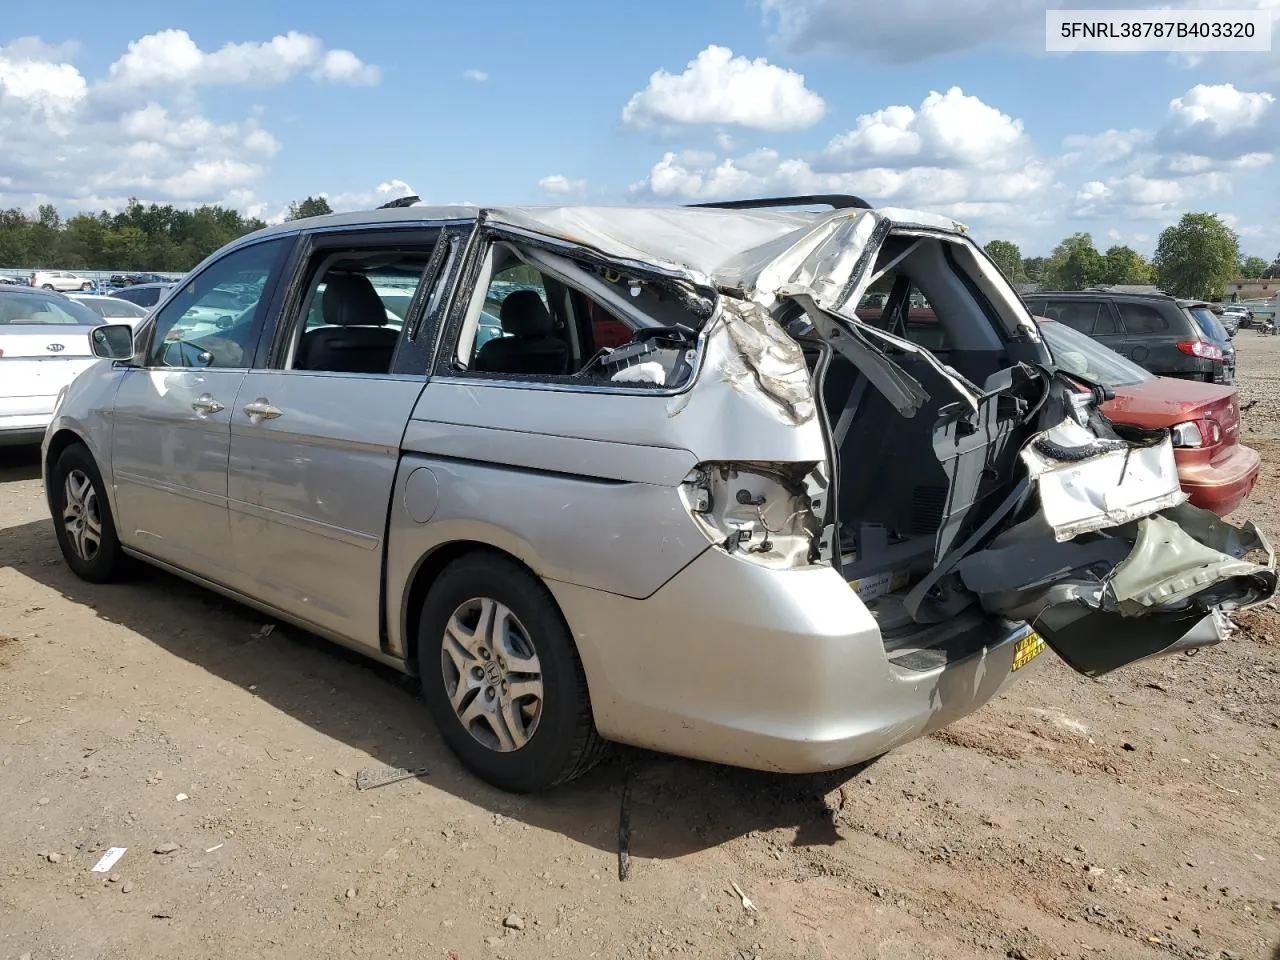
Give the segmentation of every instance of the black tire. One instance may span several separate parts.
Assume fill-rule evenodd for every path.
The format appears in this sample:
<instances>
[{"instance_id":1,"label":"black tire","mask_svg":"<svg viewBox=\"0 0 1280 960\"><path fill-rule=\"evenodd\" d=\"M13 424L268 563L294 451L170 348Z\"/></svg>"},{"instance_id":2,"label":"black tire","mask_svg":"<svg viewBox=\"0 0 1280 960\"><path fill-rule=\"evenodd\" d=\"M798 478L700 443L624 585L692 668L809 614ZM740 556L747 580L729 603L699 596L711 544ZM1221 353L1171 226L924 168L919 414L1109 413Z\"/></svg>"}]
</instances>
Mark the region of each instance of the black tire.
<instances>
[{"instance_id":1,"label":"black tire","mask_svg":"<svg viewBox=\"0 0 1280 960\"><path fill-rule=\"evenodd\" d=\"M81 285L80 290L83 291L90 291L92 288L92 284L87 282Z\"/></svg>"},{"instance_id":2,"label":"black tire","mask_svg":"<svg viewBox=\"0 0 1280 960\"><path fill-rule=\"evenodd\" d=\"M430 714L446 743L471 772L498 788L515 793L535 792L563 784L587 772L601 757L605 744L595 729L585 675L566 622L544 584L512 560L493 553L479 552L464 556L444 569L429 591L421 611L418 656L422 693ZM481 742L461 720L451 703L446 681L443 646L446 628L456 611L487 598L509 609L522 633L515 634L519 642L527 641L540 666L542 697L536 723L523 746L505 751ZM481 687L467 705L491 692ZM481 733L495 729L482 716Z\"/></svg>"},{"instance_id":3,"label":"black tire","mask_svg":"<svg viewBox=\"0 0 1280 960\"><path fill-rule=\"evenodd\" d=\"M42 289L52 291L56 288L51 284L47 283L42 285Z\"/></svg>"},{"instance_id":4,"label":"black tire","mask_svg":"<svg viewBox=\"0 0 1280 960\"><path fill-rule=\"evenodd\" d=\"M102 478L91 454L83 444L74 443L62 451L49 474L49 497L58 544L69 567L80 578L93 583L105 583L124 578L129 568L128 558L121 549ZM73 517L78 515L94 517L99 527L97 549L89 550L85 539L77 538ZM79 511L69 510L68 480L76 476L87 482L93 494L83 493Z\"/></svg>"}]
</instances>

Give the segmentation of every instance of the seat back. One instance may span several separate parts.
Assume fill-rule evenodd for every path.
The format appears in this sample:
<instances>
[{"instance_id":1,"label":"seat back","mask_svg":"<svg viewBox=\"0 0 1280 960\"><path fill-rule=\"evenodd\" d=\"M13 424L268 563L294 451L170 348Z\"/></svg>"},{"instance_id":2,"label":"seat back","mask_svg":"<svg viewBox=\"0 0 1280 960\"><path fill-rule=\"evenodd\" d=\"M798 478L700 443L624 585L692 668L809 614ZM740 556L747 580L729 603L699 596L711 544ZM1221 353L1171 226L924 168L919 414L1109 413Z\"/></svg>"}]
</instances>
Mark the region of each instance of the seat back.
<instances>
[{"instance_id":1,"label":"seat back","mask_svg":"<svg viewBox=\"0 0 1280 960\"><path fill-rule=\"evenodd\" d=\"M324 326L308 330L301 337L294 365L296 369L359 373L388 373L400 332L387 326L386 308L368 278L360 274L341 274L327 278L322 303Z\"/></svg>"},{"instance_id":2,"label":"seat back","mask_svg":"<svg viewBox=\"0 0 1280 960\"><path fill-rule=\"evenodd\" d=\"M532 290L518 290L509 294L502 302L500 320L506 336L494 338L483 345L476 355L474 365L476 371L503 373L544 375L562 375L568 372L569 350L567 343L555 334L553 319L538 293Z\"/></svg>"}]
</instances>

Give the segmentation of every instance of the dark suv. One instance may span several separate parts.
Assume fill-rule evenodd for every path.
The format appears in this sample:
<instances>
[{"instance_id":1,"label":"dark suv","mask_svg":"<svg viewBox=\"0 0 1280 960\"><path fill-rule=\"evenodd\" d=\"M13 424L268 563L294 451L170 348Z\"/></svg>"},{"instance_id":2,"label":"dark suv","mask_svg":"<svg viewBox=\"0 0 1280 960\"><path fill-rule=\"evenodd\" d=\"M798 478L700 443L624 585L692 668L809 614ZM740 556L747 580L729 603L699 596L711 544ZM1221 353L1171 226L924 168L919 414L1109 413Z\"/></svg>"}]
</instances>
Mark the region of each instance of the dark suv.
<instances>
[{"instance_id":1,"label":"dark suv","mask_svg":"<svg viewBox=\"0 0 1280 960\"><path fill-rule=\"evenodd\" d=\"M1024 297L1032 315L1049 317L1090 336L1157 375L1221 383L1233 382L1235 373L1234 350L1227 339L1220 341L1211 333L1206 331L1191 310L1199 305L1199 301L1181 301L1165 294L1139 294L1098 291L1039 292Z\"/></svg>"}]
</instances>

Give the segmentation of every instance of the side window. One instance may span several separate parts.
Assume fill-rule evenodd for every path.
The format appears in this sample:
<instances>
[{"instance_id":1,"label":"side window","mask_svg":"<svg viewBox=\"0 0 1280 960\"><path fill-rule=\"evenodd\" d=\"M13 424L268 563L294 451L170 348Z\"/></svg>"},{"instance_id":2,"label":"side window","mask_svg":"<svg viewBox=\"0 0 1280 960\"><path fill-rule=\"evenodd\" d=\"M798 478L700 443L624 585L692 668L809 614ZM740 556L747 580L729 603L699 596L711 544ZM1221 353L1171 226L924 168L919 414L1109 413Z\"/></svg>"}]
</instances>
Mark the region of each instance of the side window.
<instances>
[{"instance_id":1,"label":"side window","mask_svg":"<svg viewBox=\"0 0 1280 960\"><path fill-rule=\"evenodd\" d=\"M552 334L555 324L543 274L523 263L517 263L495 273L488 286L472 349L472 368L482 370L487 368L477 364L477 360L490 342L497 340L531 339ZM562 337L548 338L545 345L546 359L537 365L548 369L535 371L515 370L495 370L491 372L524 372L567 373L569 362L568 341ZM509 345L489 348L486 362L501 363L493 358L512 352Z\"/></svg>"},{"instance_id":2,"label":"side window","mask_svg":"<svg viewBox=\"0 0 1280 960\"><path fill-rule=\"evenodd\" d=\"M903 338L934 353L950 351L954 347L950 336L928 300L906 273L895 269L889 271L877 281L860 302L857 314L871 324ZM898 306L890 316L888 312L896 302ZM894 292L900 297L905 295L905 300L895 299Z\"/></svg>"},{"instance_id":3,"label":"side window","mask_svg":"<svg viewBox=\"0 0 1280 960\"><path fill-rule=\"evenodd\" d=\"M373 248L318 252L308 267L308 287L294 322L288 325L284 369L319 372L389 375L406 315L430 261L433 248L428 241L419 247L405 246L393 250Z\"/></svg>"},{"instance_id":4,"label":"side window","mask_svg":"<svg viewBox=\"0 0 1280 960\"><path fill-rule=\"evenodd\" d=\"M474 372L541 377L569 376L577 372L589 356L575 304L584 310L581 319L586 320L585 298L575 297L567 287L521 260L509 246L499 244L492 248L493 271L485 289L466 364ZM600 310L599 319L603 321L608 317ZM628 327L624 342L632 338Z\"/></svg>"},{"instance_id":5,"label":"side window","mask_svg":"<svg viewBox=\"0 0 1280 960\"><path fill-rule=\"evenodd\" d=\"M1095 324L1099 311L1099 304L1095 301L1077 301L1063 300L1061 301L1051 301L1047 308L1047 316L1072 328L1086 335L1094 335Z\"/></svg>"},{"instance_id":6,"label":"side window","mask_svg":"<svg viewBox=\"0 0 1280 960\"><path fill-rule=\"evenodd\" d=\"M238 249L216 261L184 284L177 294L157 315L148 360L149 366L235 368L246 367L250 364L260 329L259 304L268 280L274 271L283 245L286 241L282 238Z\"/></svg>"},{"instance_id":7,"label":"side window","mask_svg":"<svg viewBox=\"0 0 1280 960\"><path fill-rule=\"evenodd\" d=\"M1118 335L1119 331L1109 303L1100 303L1098 312L1093 332L1093 336L1097 337Z\"/></svg>"},{"instance_id":8,"label":"side window","mask_svg":"<svg viewBox=\"0 0 1280 960\"><path fill-rule=\"evenodd\" d=\"M1118 307L1126 332L1131 335L1139 335L1163 332L1169 329L1168 321L1160 311L1148 305L1135 303L1117 303Z\"/></svg>"}]
</instances>

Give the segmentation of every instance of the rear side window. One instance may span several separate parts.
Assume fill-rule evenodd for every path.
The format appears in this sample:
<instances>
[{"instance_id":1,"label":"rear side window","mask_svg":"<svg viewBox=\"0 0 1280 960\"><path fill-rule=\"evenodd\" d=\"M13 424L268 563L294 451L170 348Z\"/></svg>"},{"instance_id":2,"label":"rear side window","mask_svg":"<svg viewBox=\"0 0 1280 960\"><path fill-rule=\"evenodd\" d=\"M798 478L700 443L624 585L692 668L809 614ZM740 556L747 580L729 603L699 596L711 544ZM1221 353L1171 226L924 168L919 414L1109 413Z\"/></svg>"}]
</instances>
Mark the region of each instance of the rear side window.
<instances>
[{"instance_id":1,"label":"rear side window","mask_svg":"<svg viewBox=\"0 0 1280 960\"><path fill-rule=\"evenodd\" d=\"M1095 335L1098 316L1105 306L1096 301L1081 301L1061 300L1045 302L1040 315L1056 321L1089 336Z\"/></svg>"},{"instance_id":2,"label":"rear side window","mask_svg":"<svg viewBox=\"0 0 1280 960\"><path fill-rule=\"evenodd\" d=\"M78 302L35 294L22 293L5 294L0 287L0 326L17 325L86 325L95 326L101 323L100 318L85 306Z\"/></svg>"},{"instance_id":3,"label":"rear side window","mask_svg":"<svg viewBox=\"0 0 1280 960\"><path fill-rule=\"evenodd\" d=\"M1160 310L1146 304L1130 303L1122 303L1117 304L1126 332L1131 335L1155 334L1168 331L1170 327L1168 320Z\"/></svg>"}]
</instances>

